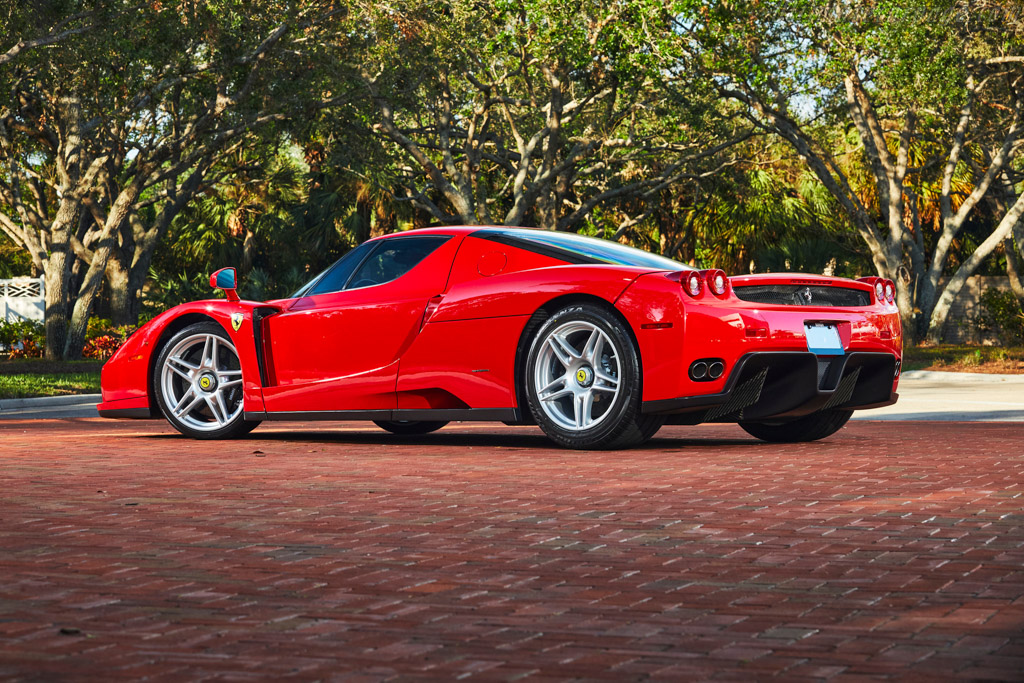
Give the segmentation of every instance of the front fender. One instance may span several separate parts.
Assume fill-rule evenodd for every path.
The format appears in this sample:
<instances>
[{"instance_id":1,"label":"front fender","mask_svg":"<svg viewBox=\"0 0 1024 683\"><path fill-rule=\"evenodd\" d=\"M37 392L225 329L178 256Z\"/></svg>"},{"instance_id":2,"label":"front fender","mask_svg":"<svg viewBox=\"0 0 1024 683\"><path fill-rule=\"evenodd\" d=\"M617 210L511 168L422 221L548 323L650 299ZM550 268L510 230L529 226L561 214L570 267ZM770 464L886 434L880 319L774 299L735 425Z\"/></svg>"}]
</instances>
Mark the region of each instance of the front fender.
<instances>
[{"instance_id":1,"label":"front fender","mask_svg":"<svg viewBox=\"0 0 1024 683\"><path fill-rule=\"evenodd\" d=\"M102 402L97 409L114 415L134 411L140 417L147 408L151 417L159 416L152 380L153 370L157 355L169 338L178 331L191 324L205 320L212 320L221 326L237 350L243 374L243 405L246 412L264 410L262 390L261 369L263 353L260 321L268 314L280 310L280 305L248 301L207 300L182 304L166 311L144 325L126 341L103 367L101 376Z\"/></svg>"}]
</instances>

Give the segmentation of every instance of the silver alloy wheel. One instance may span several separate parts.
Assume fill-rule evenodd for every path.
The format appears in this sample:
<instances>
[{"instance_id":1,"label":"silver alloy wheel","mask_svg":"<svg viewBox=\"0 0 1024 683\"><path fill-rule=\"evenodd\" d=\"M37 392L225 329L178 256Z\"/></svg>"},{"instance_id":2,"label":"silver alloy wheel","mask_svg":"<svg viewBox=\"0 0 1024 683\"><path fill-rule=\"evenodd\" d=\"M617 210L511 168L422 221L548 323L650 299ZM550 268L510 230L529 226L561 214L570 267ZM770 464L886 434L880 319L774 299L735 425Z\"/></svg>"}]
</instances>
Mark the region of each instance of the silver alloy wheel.
<instances>
[{"instance_id":1,"label":"silver alloy wheel","mask_svg":"<svg viewBox=\"0 0 1024 683\"><path fill-rule=\"evenodd\" d=\"M588 430L599 424L607 417L620 389L619 351L609 336L595 324L584 321L570 321L550 331L542 341L533 371L537 399L545 414L562 429L573 432Z\"/></svg>"},{"instance_id":2,"label":"silver alloy wheel","mask_svg":"<svg viewBox=\"0 0 1024 683\"><path fill-rule=\"evenodd\" d=\"M242 395L242 374L236 349L228 340L215 334L197 333L180 340L167 355L161 370L161 386L167 407L176 419L191 429L208 432L224 428L238 418L243 408Z\"/></svg>"}]
</instances>

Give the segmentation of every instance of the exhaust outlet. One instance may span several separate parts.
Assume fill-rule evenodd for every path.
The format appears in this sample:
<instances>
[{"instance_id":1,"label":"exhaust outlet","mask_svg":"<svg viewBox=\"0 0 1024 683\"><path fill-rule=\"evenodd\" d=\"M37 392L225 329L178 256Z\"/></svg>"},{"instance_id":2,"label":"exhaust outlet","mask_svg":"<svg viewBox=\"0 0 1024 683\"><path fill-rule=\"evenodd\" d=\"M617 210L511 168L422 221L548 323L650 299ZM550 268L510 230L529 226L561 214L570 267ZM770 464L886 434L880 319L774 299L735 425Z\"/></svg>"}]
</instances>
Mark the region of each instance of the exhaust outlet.
<instances>
[{"instance_id":1,"label":"exhaust outlet","mask_svg":"<svg viewBox=\"0 0 1024 683\"><path fill-rule=\"evenodd\" d=\"M708 371L708 366L706 362L702 361L695 361L690 368L690 377L695 380L699 381L706 378Z\"/></svg>"},{"instance_id":2,"label":"exhaust outlet","mask_svg":"<svg viewBox=\"0 0 1024 683\"><path fill-rule=\"evenodd\" d=\"M696 360L690 365L688 373L692 381L704 382L713 381L721 378L725 370L725 365L724 360L717 358L705 358Z\"/></svg>"}]
</instances>

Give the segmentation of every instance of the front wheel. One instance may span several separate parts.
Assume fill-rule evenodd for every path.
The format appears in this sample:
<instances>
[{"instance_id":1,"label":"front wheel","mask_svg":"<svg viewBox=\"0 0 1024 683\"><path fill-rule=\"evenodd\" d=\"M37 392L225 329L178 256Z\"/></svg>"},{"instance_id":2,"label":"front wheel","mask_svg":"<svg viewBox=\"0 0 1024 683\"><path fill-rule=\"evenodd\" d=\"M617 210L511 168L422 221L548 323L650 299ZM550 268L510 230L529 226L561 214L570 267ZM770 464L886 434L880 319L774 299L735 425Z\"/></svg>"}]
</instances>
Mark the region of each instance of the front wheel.
<instances>
[{"instance_id":1,"label":"front wheel","mask_svg":"<svg viewBox=\"0 0 1024 683\"><path fill-rule=\"evenodd\" d=\"M663 417L641 414L641 371L639 355L628 329L612 312L601 306L592 304L574 304L555 312L534 336L527 358L525 374L527 404L534 418L546 435L561 446L579 449L618 449L639 445L650 438L662 425Z\"/></svg>"},{"instance_id":2,"label":"front wheel","mask_svg":"<svg viewBox=\"0 0 1024 683\"><path fill-rule=\"evenodd\" d=\"M200 439L221 439L242 436L256 427L260 423L243 420L243 393L242 372L237 352L229 337L216 322L193 324L174 335L161 351L155 367L154 386L159 407L172 426L185 435Z\"/></svg>"},{"instance_id":3,"label":"front wheel","mask_svg":"<svg viewBox=\"0 0 1024 683\"><path fill-rule=\"evenodd\" d=\"M375 421L374 422L378 427L397 435L421 435L437 431L449 423L446 421Z\"/></svg>"},{"instance_id":4,"label":"front wheel","mask_svg":"<svg viewBox=\"0 0 1024 683\"><path fill-rule=\"evenodd\" d=\"M777 424L773 424L753 422L739 422L740 427L753 436L764 441L779 443L809 442L830 436L844 426L854 412L847 410L831 409L818 412L793 420Z\"/></svg>"}]
</instances>

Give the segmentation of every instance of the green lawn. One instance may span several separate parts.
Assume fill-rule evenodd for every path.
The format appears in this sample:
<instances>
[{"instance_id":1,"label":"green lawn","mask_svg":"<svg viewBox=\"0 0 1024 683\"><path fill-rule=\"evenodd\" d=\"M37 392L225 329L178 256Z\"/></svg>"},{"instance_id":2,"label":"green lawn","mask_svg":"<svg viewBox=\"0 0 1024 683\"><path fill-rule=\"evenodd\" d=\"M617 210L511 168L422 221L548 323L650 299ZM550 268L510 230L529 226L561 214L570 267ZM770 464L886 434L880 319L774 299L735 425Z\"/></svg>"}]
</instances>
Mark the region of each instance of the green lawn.
<instances>
[{"instance_id":1,"label":"green lawn","mask_svg":"<svg viewBox=\"0 0 1024 683\"><path fill-rule=\"evenodd\" d=\"M102 363L94 361L56 362L36 360L21 360L17 361L0 361L0 399L52 396L91 393L100 393L100 370Z\"/></svg>"}]
</instances>

